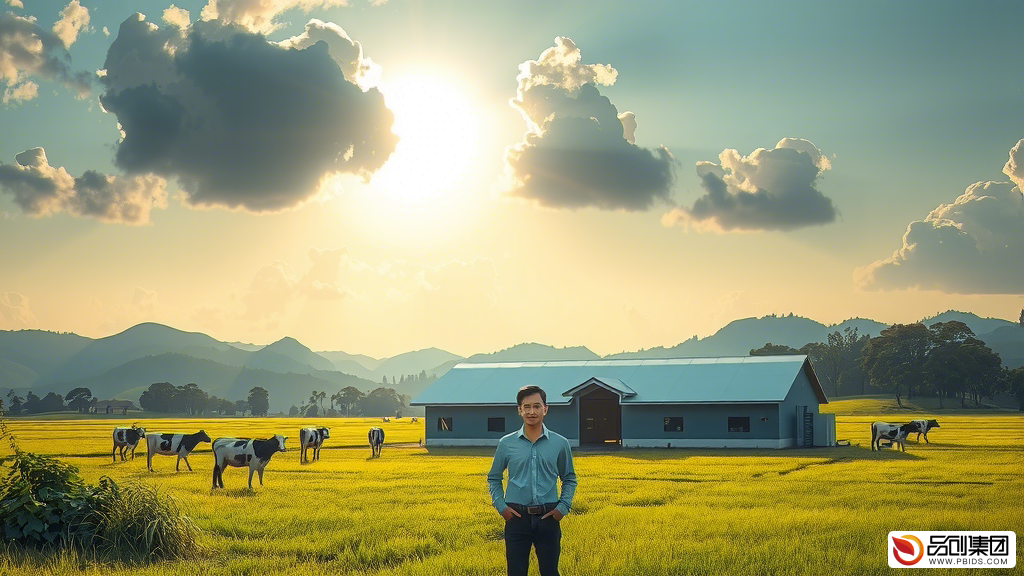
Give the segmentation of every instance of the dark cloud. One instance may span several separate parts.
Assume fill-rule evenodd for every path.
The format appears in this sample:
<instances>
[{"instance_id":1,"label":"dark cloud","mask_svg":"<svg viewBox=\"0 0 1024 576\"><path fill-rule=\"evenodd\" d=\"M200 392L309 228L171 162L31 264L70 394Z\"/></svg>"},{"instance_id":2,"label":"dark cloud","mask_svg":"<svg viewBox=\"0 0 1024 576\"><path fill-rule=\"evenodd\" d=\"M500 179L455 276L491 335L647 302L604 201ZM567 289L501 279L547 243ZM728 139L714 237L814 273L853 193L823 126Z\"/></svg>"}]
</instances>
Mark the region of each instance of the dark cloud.
<instances>
[{"instance_id":1,"label":"dark cloud","mask_svg":"<svg viewBox=\"0 0 1024 576\"><path fill-rule=\"evenodd\" d=\"M557 208L597 207L603 209L645 210L660 199L667 199L674 176L674 161L668 150L662 147L655 151L638 147L633 142L637 124L633 112L619 113L609 99L600 94L596 84L611 85L618 73L608 65L582 65L579 49L568 38L555 38L555 46L544 51L538 60L521 64L517 97L509 102L521 112L529 127L523 142L509 148L505 157L511 181L509 194L537 201L542 205Z\"/></svg>"},{"instance_id":2,"label":"dark cloud","mask_svg":"<svg viewBox=\"0 0 1024 576\"><path fill-rule=\"evenodd\" d=\"M706 194L695 201L692 208L676 208L663 216L663 223L669 226L677 224L692 225L699 230L740 231L790 230L806 226L834 222L837 213L832 201L816 188L818 177L831 167L828 159L811 142L802 139L784 138L771 150L760 148L745 158L732 148L720 153L720 164L699 161L696 170Z\"/></svg>"},{"instance_id":3,"label":"dark cloud","mask_svg":"<svg viewBox=\"0 0 1024 576\"><path fill-rule=\"evenodd\" d=\"M85 72L73 72L70 67L70 57L64 44L65 40L74 40L81 23L80 17L60 28L62 36L43 28L32 19L18 16L8 12L0 15L0 78L6 85L5 100L27 100L35 96L37 86L27 80L30 75L61 82L79 98L89 96L91 75ZM66 9L76 14L85 8L74 9L70 6ZM89 20L86 11L85 24Z\"/></svg>"},{"instance_id":4,"label":"dark cloud","mask_svg":"<svg viewBox=\"0 0 1024 576\"><path fill-rule=\"evenodd\" d=\"M143 175L131 177L110 176L94 171L86 171L81 177L72 177L64 168L50 166L42 148L34 148L18 154L14 166L0 162L0 188L13 194L15 201L25 213L34 216L44 216L63 211L79 216L94 217L104 221L132 224L148 224L151 207L166 207L165 179L152 175Z\"/></svg>"},{"instance_id":5,"label":"dark cloud","mask_svg":"<svg viewBox=\"0 0 1024 576\"><path fill-rule=\"evenodd\" d=\"M124 133L116 154L116 164L131 174L151 172L176 177L189 205L239 207L255 211L270 211L293 207L315 195L324 180L335 173L351 173L366 176L381 167L394 149L397 138L392 132L393 116L375 87L365 91L346 78L326 41L289 49L239 27L201 20L187 29L177 25L160 28L136 14L124 21L106 57L102 106L116 115ZM317 31L323 35L344 30L337 28Z\"/></svg>"},{"instance_id":6,"label":"dark cloud","mask_svg":"<svg viewBox=\"0 0 1024 576\"><path fill-rule=\"evenodd\" d=\"M862 289L883 290L916 288L962 294L1024 294L1024 208L1024 197L1020 188L1009 182L978 182L973 184L953 203L940 205L923 220L910 223L903 237L902 247L889 258L877 261L854 272L855 281Z\"/></svg>"}]
</instances>

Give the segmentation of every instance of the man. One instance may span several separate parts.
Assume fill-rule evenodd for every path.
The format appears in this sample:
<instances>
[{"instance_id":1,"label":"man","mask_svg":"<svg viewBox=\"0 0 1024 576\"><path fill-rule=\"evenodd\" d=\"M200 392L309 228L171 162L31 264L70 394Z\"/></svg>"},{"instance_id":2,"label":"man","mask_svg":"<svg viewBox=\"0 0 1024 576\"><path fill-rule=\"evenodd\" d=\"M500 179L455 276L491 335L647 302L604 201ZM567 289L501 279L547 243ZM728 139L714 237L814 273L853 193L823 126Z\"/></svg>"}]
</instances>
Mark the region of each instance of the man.
<instances>
[{"instance_id":1,"label":"man","mask_svg":"<svg viewBox=\"0 0 1024 576\"><path fill-rule=\"evenodd\" d=\"M545 391L533 385L521 388L517 395L518 413L523 419L523 427L516 432L504 436L499 442L492 465L487 477L493 505L505 520L504 536L506 545L507 572L509 576L527 576L531 546L536 550L541 576L558 576L561 533L560 520L569 511L577 483L568 439L544 427L543 420L548 411ZM502 476L507 467L509 480L507 490L503 493ZM562 480L561 497L557 493L556 477Z\"/></svg>"}]
</instances>

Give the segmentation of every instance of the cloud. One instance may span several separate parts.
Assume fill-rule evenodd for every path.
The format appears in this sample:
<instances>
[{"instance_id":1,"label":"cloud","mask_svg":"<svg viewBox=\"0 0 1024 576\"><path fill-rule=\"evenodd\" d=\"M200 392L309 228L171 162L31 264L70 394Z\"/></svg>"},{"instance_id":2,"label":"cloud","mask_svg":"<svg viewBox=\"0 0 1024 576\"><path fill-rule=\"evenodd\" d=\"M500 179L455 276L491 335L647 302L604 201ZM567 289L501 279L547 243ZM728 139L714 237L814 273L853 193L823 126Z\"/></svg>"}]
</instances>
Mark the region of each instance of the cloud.
<instances>
[{"instance_id":1,"label":"cloud","mask_svg":"<svg viewBox=\"0 0 1024 576\"><path fill-rule=\"evenodd\" d=\"M38 325L38 321L30 308L28 298L20 293L14 292L5 292L0 295L0 318L3 322L4 329L17 329L33 327Z\"/></svg>"},{"instance_id":2,"label":"cloud","mask_svg":"<svg viewBox=\"0 0 1024 576\"><path fill-rule=\"evenodd\" d=\"M279 28L281 24L276 21L277 16L285 11L295 8L300 8L307 13L316 8L327 8L347 5L347 0L210 0L202 10L201 15L202 20L219 20L225 23L236 24L252 32L266 34Z\"/></svg>"},{"instance_id":3,"label":"cloud","mask_svg":"<svg viewBox=\"0 0 1024 576\"><path fill-rule=\"evenodd\" d=\"M24 18L9 12L0 15L0 80L5 83L12 94L20 89L25 96L32 89L20 87L28 83L26 77L33 76L62 83L79 98L86 98L90 92L91 75L86 72L72 72L69 67L70 56L61 37L37 24L33 18Z\"/></svg>"},{"instance_id":4,"label":"cloud","mask_svg":"<svg viewBox=\"0 0 1024 576\"><path fill-rule=\"evenodd\" d=\"M3 104L7 104L12 101L19 102L27 101L35 98L38 94L38 86L35 82L29 81L22 81L20 84L9 86L5 89L2 100Z\"/></svg>"},{"instance_id":5,"label":"cloud","mask_svg":"<svg viewBox=\"0 0 1024 576\"><path fill-rule=\"evenodd\" d=\"M63 43L65 48L69 48L75 41L82 30L88 30L88 26L90 19L88 9L80 5L79 0L71 0L67 6L60 12L60 19L53 25L53 31Z\"/></svg>"},{"instance_id":6,"label":"cloud","mask_svg":"<svg viewBox=\"0 0 1024 576\"><path fill-rule=\"evenodd\" d=\"M306 25L303 33L278 43L283 48L303 49L322 41L328 45L330 55L339 66L347 80L365 89L377 85L381 72L381 68L363 55L361 44L351 39L341 27L334 23L311 19Z\"/></svg>"},{"instance_id":7,"label":"cloud","mask_svg":"<svg viewBox=\"0 0 1024 576\"><path fill-rule=\"evenodd\" d=\"M183 29L187 29L191 22L189 13L187 10L177 7L172 3L171 6L163 11L162 16L163 21L168 24Z\"/></svg>"},{"instance_id":8,"label":"cloud","mask_svg":"<svg viewBox=\"0 0 1024 576\"><path fill-rule=\"evenodd\" d=\"M343 298L349 294L349 290L339 284L338 281L347 258L347 250L343 249L329 250L321 250L313 248L307 252L312 264L310 269L297 285L298 289L311 299L326 300L335 300Z\"/></svg>"},{"instance_id":9,"label":"cloud","mask_svg":"<svg viewBox=\"0 0 1024 576\"><path fill-rule=\"evenodd\" d=\"M188 204L201 207L220 206L262 212L295 207L317 194L323 182L339 172L366 176L380 168L394 150L397 138L392 132L393 116L375 87L365 91L346 79L326 41L303 48L285 48L230 24L198 21L186 30L176 26L158 27L137 13L123 22L108 52L102 82L106 89L100 100L105 109L115 114L125 134L117 149L115 164L131 174L150 173L176 178Z\"/></svg>"},{"instance_id":10,"label":"cloud","mask_svg":"<svg viewBox=\"0 0 1024 576\"><path fill-rule=\"evenodd\" d=\"M107 331L116 330L135 325L141 322L158 320L157 314L161 301L157 292L139 286L135 286L129 301L120 303L109 308L104 307L98 298L94 298L90 303L94 313L99 320L98 327L102 330Z\"/></svg>"},{"instance_id":11,"label":"cloud","mask_svg":"<svg viewBox=\"0 0 1024 576\"><path fill-rule=\"evenodd\" d=\"M243 318L254 321L272 320L284 314L290 301L297 282L291 267L286 262L278 261L273 264L260 269L254 277L246 294L242 297L242 301L246 308Z\"/></svg>"},{"instance_id":12,"label":"cloud","mask_svg":"<svg viewBox=\"0 0 1024 576\"><path fill-rule=\"evenodd\" d=\"M830 223L835 220L837 212L831 200L816 188L817 180L823 172L831 168L830 162L813 143L802 139L784 138L772 149L759 148L748 156L742 156L734 149L726 149L719 156L721 164L703 161L697 163L696 170L706 194L696 200L692 208L678 207L663 215L662 223L667 226L679 224L694 226L697 230L722 232L739 231L791 230L806 226Z\"/></svg>"},{"instance_id":13,"label":"cloud","mask_svg":"<svg viewBox=\"0 0 1024 576\"><path fill-rule=\"evenodd\" d=\"M1017 143L1010 151L1010 156L1002 171L1017 185L1018 189L1024 190L1024 139L1020 139Z\"/></svg>"},{"instance_id":14,"label":"cloud","mask_svg":"<svg viewBox=\"0 0 1024 576\"><path fill-rule=\"evenodd\" d=\"M73 177L62 167L54 167L49 165L43 148L33 148L16 155L16 164L11 165L0 162L0 188L13 194L15 201L25 213L34 216L44 216L63 211L78 216L94 217L104 221L131 224L148 224L150 211L152 207L166 208L165 179L152 175L125 177L112 176L89 170L79 177Z\"/></svg>"},{"instance_id":15,"label":"cloud","mask_svg":"<svg viewBox=\"0 0 1024 576\"><path fill-rule=\"evenodd\" d=\"M20 0L6 0L6 3L10 6L14 8L24 8L23 2Z\"/></svg>"},{"instance_id":16,"label":"cloud","mask_svg":"<svg viewBox=\"0 0 1024 576\"><path fill-rule=\"evenodd\" d=\"M861 288L871 290L887 290L915 288L961 294L1020 294L1024 289L1024 207L1024 197L1020 188L1009 182L976 182L951 204L941 204L923 220L909 223L901 247L889 258L855 269L854 281Z\"/></svg>"},{"instance_id":17,"label":"cloud","mask_svg":"<svg viewBox=\"0 0 1024 576\"><path fill-rule=\"evenodd\" d=\"M103 34L108 37L110 36L110 34L109 30L105 25L102 29Z\"/></svg>"},{"instance_id":18,"label":"cloud","mask_svg":"<svg viewBox=\"0 0 1024 576\"><path fill-rule=\"evenodd\" d=\"M659 200L667 200L674 177L674 159L665 147L653 151L634 145L636 119L632 112L619 113L609 99L600 94L597 85L612 85L618 74L609 64L581 64L581 52L569 38L557 37L554 47L546 49L537 60L527 61L520 65L517 94L509 103L523 115L529 129L523 141L507 149L505 157L510 195L533 200L544 206L559 208L595 207L605 209L645 210Z\"/></svg>"}]
</instances>

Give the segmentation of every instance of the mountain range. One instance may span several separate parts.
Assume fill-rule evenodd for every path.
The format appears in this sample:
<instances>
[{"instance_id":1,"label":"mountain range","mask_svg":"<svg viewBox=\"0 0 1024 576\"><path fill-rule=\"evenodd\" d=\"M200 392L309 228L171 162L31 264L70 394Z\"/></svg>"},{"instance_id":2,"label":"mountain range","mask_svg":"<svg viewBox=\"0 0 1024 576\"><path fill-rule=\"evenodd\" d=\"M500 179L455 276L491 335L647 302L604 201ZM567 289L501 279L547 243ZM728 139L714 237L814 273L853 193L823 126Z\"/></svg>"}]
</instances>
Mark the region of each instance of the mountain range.
<instances>
[{"instance_id":1,"label":"mountain range","mask_svg":"<svg viewBox=\"0 0 1024 576\"><path fill-rule=\"evenodd\" d=\"M287 410L290 405L302 405L314 390L336 391L348 385L366 392L381 385L384 379L401 394L415 395L428 384L426 380L400 377L412 375L439 376L459 362L597 360L603 357L583 346L560 348L534 343L524 343L491 353L478 353L467 358L432 347L381 359L338 351L313 351L290 336L266 345L219 341L205 334L183 331L157 323L143 323L111 336L94 340L74 334L34 330L0 331L0 394L9 390L64 393L78 386L86 386L98 397L137 400L142 391L155 381L182 385L194 381L206 392L232 400L245 398L251 386L262 386L270 392L272 411ZM693 337L674 346L611 354L603 358L652 358L744 355L768 342L799 348L808 342L825 342L829 333L852 328L862 335L876 336L889 325L868 319L856 318L829 326L801 316L769 316L736 320L704 339ZM964 322L1012 367L1024 366L1024 327L1006 320L980 317L970 313L949 311L922 320L926 325L954 320Z\"/></svg>"}]
</instances>

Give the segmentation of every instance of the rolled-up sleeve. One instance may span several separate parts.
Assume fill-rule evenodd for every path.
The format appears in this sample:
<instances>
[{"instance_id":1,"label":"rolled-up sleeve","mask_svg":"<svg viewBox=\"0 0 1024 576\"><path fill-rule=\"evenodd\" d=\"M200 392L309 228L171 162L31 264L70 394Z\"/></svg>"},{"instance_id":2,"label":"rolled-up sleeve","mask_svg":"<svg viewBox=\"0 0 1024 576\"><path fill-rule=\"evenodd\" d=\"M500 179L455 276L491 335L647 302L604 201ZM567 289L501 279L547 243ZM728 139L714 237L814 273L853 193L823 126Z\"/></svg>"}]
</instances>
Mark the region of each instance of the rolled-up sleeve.
<instances>
[{"instance_id":1,"label":"rolled-up sleeve","mask_svg":"<svg viewBox=\"0 0 1024 576\"><path fill-rule=\"evenodd\" d=\"M508 455L504 444L499 443L495 453L491 468L487 475L487 478L492 504L499 513L503 511L507 506L504 497L502 482L503 474L507 466Z\"/></svg>"},{"instance_id":2,"label":"rolled-up sleeve","mask_svg":"<svg viewBox=\"0 0 1024 576\"><path fill-rule=\"evenodd\" d=\"M564 516L569 512L577 485L577 479L572 459L571 448L567 440L558 458L558 473L562 482L560 498L556 507Z\"/></svg>"}]
</instances>

